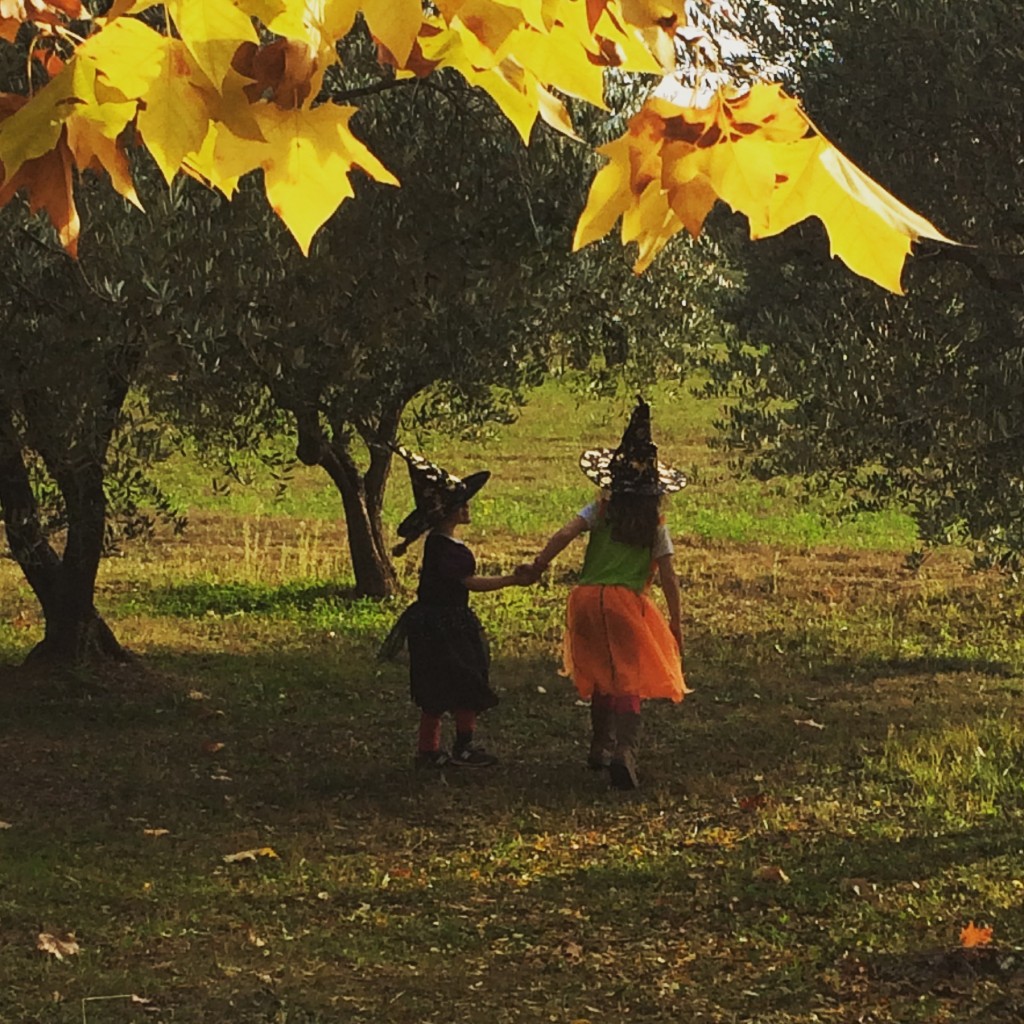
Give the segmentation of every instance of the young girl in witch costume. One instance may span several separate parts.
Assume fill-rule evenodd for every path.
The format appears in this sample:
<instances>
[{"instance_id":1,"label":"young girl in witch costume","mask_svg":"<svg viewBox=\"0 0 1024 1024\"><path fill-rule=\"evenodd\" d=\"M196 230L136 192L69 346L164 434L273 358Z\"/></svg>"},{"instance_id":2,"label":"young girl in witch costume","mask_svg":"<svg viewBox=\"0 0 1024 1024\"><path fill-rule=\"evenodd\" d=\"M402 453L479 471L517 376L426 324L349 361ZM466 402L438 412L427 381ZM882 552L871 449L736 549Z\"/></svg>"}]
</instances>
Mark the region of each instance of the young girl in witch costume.
<instances>
[{"instance_id":1,"label":"young girl in witch costume","mask_svg":"<svg viewBox=\"0 0 1024 1024\"><path fill-rule=\"evenodd\" d=\"M679 587L672 564L673 544L659 511L661 495L681 489L687 483L684 474L660 464L651 435L649 405L639 398L618 448L584 451L579 462L585 474L602 488L602 498L586 507L550 538L531 566L536 577L578 535L589 532L582 573L568 600L564 654L565 668L582 698L590 700L592 735L587 764L594 770L609 769L613 787L634 790L638 785L635 747L643 698L665 698L678 702L686 692L681 663L682 640ZM669 613L668 623L647 593L655 573L663 589Z\"/></svg>"},{"instance_id":2,"label":"young girl in witch costume","mask_svg":"<svg viewBox=\"0 0 1024 1024\"><path fill-rule=\"evenodd\" d=\"M489 684L489 652L481 625L468 603L469 592L486 592L531 582L531 574L521 567L514 575L477 576L475 559L469 548L454 536L458 528L470 522L469 502L491 476L485 470L461 479L403 448L397 449L408 465L416 507L397 528L402 541L392 551L400 556L414 540L427 531L416 601L403 613L381 648L382 657L393 657L405 642L409 644L411 700L421 709L416 764L425 767L488 767L498 760L473 740L477 715L499 703ZM443 714L450 713L455 720L456 736L450 755L440 744Z\"/></svg>"}]
</instances>

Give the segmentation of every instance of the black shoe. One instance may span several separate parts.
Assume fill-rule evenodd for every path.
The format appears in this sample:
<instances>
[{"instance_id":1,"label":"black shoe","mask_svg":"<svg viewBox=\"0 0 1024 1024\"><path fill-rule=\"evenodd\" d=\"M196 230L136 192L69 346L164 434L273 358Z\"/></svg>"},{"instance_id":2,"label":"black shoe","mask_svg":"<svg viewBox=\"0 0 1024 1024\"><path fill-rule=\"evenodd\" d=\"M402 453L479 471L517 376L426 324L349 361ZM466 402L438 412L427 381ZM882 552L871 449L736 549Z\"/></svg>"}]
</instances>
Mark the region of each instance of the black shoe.
<instances>
[{"instance_id":1,"label":"black shoe","mask_svg":"<svg viewBox=\"0 0 1024 1024\"><path fill-rule=\"evenodd\" d=\"M611 756L607 751L589 753L586 763L587 768L593 771L602 771L608 769L611 763Z\"/></svg>"},{"instance_id":2,"label":"black shoe","mask_svg":"<svg viewBox=\"0 0 1024 1024\"><path fill-rule=\"evenodd\" d=\"M639 779L637 773L635 761L632 757L621 760L612 760L609 766L611 787L620 790L634 790L639 788Z\"/></svg>"},{"instance_id":3,"label":"black shoe","mask_svg":"<svg viewBox=\"0 0 1024 1024\"><path fill-rule=\"evenodd\" d=\"M498 758L484 750L481 746L472 743L462 747L453 748L450 764L454 767L471 767L476 768L493 766L499 763Z\"/></svg>"},{"instance_id":4,"label":"black shoe","mask_svg":"<svg viewBox=\"0 0 1024 1024\"><path fill-rule=\"evenodd\" d=\"M451 756L443 749L432 751L420 751L415 755L414 764L415 768L437 769L442 768L451 763Z\"/></svg>"}]
</instances>

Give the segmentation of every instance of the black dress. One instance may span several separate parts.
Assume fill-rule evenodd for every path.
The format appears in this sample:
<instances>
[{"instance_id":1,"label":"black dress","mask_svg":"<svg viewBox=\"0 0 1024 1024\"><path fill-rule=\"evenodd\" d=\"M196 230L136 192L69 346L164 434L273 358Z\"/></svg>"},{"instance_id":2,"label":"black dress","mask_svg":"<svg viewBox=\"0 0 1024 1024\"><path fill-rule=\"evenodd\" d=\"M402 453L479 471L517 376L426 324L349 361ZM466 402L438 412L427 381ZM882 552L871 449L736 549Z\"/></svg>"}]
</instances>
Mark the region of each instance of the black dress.
<instances>
[{"instance_id":1,"label":"black dress","mask_svg":"<svg viewBox=\"0 0 1024 1024\"><path fill-rule=\"evenodd\" d=\"M426 538L416 601L403 614L385 645L393 649L403 637L407 640L410 660L410 689L413 702L424 711L434 714L458 710L483 711L496 705L498 698L489 685L489 652L480 622L468 604L469 592L461 581L475 573L475 558L467 546L442 534L430 533Z\"/></svg>"}]
</instances>

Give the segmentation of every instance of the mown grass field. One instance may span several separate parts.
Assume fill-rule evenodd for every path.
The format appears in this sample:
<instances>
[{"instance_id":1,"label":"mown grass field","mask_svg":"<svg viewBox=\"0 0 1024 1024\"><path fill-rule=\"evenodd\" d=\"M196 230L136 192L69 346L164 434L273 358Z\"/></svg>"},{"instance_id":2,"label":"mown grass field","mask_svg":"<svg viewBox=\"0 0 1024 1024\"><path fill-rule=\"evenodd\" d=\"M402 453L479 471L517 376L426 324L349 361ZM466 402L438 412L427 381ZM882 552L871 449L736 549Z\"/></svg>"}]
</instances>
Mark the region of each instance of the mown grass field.
<instances>
[{"instance_id":1,"label":"mown grass field","mask_svg":"<svg viewBox=\"0 0 1024 1024\"><path fill-rule=\"evenodd\" d=\"M353 601L337 500L315 472L297 473L287 497L275 502L269 480L219 498L193 462L164 467L165 480L192 508L186 537L159 536L103 564L98 604L140 663L95 676L32 677L15 667L41 632L32 601L12 562L0 563L0 1014L2 1024L427 1022L605 1024L635 1021L796 1023L1024 1021L1024 594L1009 578L968 573L965 553L951 550L908 562L914 530L899 512L838 525L827 506L799 504L794 486L736 482L707 442L715 409L665 387L654 398L656 433L664 458L695 472L693 484L668 504L686 613L688 697L682 706L646 707L639 793L620 795L583 767L587 712L557 672L563 603L583 549L570 549L542 584L473 598L492 639L501 705L481 721L481 736L503 759L495 770L424 775L411 769L416 713L408 700L404 665L375 662L375 648L404 604ZM591 495L575 461L582 445L615 443L631 403L583 397L549 384L514 425L474 445L432 438L427 452L455 472L493 469L465 536L489 572L514 566ZM73 934L80 951L61 960L35 948L39 933ZM405 471L391 488L387 516L392 527L409 508ZM963 949L960 932L970 921L993 928L990 944ZM400 563L405 585L414 585L418 549Z\"/></svg>"}]
</instances>

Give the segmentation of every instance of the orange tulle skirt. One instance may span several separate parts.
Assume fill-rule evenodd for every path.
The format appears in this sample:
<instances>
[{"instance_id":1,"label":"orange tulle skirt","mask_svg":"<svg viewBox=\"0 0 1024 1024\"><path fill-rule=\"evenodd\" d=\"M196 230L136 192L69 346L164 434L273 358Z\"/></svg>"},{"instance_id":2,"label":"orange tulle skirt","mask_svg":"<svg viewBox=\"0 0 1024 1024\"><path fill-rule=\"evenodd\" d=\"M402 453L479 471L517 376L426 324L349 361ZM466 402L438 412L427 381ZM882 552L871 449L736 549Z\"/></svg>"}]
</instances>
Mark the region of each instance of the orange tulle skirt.
<instances>
[{"instance_id":1,"label":"orange tulle skirt","mask_svg":"<svg viewBox=\"0 0 1024 1024\"><path fill-rule=\"evenodd\" d=\"M683 677L680 651L663 615L648 595L623 586L603 585L581 585L573 589L569 596L564 644L564 671L572 679L581 697L587 700L596 692L620 696L637 696L643 699L661 698L679 702L687 691Z\"/></svg>"}]
</instances>

